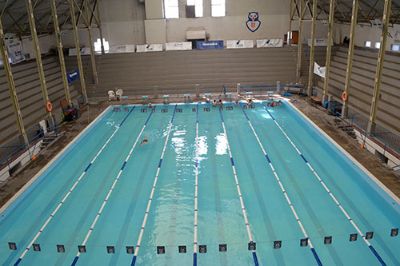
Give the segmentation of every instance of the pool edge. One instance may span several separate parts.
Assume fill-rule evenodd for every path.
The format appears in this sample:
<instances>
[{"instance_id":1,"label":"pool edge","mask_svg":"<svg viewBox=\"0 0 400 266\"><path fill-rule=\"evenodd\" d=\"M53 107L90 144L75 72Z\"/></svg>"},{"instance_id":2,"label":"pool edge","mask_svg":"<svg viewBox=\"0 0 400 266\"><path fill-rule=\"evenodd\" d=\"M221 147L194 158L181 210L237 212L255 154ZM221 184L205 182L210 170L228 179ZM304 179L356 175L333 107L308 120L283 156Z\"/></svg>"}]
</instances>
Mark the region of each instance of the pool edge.
<instances>
[{"instance_id":1,"label":"pool edge","mask_svg":"<svg viewBox=\"0 0 400 266\"><path fill-rule=\"evenodd\" d=\"M44 171L45 171L69 148L85 133L91 128L94 123L95 123L104 116L107 111L113 106L111 105L106 108L76 136L60 151L43 167L20 189L0 208L0 216L13 202L22 194L38 179L38 177L42 175Z\"/></svg>"},{"instance_id":2,"label":"pool edge","mask_svg":"<svg viewBox=\"0 0 400 266\"><path fill-rule=\"evenodd\" d=\"M394 200L399 204L400 204L400 198L395 194L383 183L373 174L364 166L356 159L346 150L340 145L331 137L314 122L294 105L290 102L290 99L286 99L286 102L298 113L304 118L312 125L325 137L342 152L346 155L347 159L348 158L356 165L372 180L382 189Z\"/></svg>"}]
</instances>

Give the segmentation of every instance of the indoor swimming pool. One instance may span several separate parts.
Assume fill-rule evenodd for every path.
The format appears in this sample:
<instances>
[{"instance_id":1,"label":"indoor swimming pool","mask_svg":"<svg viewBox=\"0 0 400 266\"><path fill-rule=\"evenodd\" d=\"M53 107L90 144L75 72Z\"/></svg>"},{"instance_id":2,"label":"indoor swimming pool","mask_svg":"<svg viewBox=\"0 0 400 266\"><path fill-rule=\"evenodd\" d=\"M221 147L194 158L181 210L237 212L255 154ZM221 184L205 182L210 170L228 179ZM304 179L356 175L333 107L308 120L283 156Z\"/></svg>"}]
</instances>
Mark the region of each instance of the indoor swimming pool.
<instances>
[{"instance_id":1,"label":"indoor swimming pool","mask_svg":"<svg viewBox=\"0 0 400 266\"><path fill-rule=\"evenodd\" d=\"M108 108L36 177L35 181L0 212L0 265L299 265L400 265L400 238L397 231L400 226L400 202L298 111L288 101L279 106L269 108L263 103L256 103L253 109L240 104L226 103L220 108L205 103L157 105L150 108L145 106L113 106Z\"/></svg>"}]
</instances>

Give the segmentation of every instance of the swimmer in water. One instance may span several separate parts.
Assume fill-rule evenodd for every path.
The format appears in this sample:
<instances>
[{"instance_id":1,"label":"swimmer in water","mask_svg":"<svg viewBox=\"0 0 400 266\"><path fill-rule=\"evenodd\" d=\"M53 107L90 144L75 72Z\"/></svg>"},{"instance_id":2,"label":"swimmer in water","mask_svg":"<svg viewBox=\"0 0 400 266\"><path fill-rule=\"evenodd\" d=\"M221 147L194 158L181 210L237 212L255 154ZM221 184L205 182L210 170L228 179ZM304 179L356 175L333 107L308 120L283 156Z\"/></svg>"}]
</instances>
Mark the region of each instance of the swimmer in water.
<instances>
[{"instance_id":1,"label":"swimmer in water","mask_svg":"<svg viewBox=\"0 0 400 266\"><path fill-rule=\"evenodd\" d=\"M146 137L145 136L141 142L141 145L147 144L148 142L148 138Z\"/></svg>"}]
</instances>

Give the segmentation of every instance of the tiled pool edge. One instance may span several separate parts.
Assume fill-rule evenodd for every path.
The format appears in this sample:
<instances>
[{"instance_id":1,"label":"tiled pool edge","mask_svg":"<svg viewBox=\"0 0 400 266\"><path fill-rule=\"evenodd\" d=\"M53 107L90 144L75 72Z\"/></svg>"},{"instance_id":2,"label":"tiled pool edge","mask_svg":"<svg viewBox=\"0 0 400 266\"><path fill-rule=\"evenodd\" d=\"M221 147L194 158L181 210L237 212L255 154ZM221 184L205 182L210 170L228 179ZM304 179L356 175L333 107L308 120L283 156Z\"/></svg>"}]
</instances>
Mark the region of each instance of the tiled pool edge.
<instances>
[{"instance_id":1,"label":"tiled pool edge","mask_svg":"<svg viewBox=\"0 0 400 266\"><path fill-rule=\"evenodd\" d=\"M91 128L98 121L103 117L112 106L113 105L110 105L104 110L90 123L76 136L72 139L73 140L69 143L60 151L37 173L16 193L0 208L0 215L2 215L6 209L12 205L33 183L37 181L37 180L43 173L45 171L57 160L63 155L65 151L75 144L76 141Z\"/></svg>"},{"instance_id":2,"label":"tiled pool edge","mask_svg":"<svg viewBox=\"0 0 400 266\"><path fill-rule=\"evenodd\" d=\"M396 195L384 184L374 175L365 167L348 152L323 130L314 122L294 105L291 103L289 99L286 99L286 102L298 113L308 122L324 136L348 158L358 167L373 181L389 195L395 201L399 204L400 204L400 198Z\"/></svg>"}]
</instances>

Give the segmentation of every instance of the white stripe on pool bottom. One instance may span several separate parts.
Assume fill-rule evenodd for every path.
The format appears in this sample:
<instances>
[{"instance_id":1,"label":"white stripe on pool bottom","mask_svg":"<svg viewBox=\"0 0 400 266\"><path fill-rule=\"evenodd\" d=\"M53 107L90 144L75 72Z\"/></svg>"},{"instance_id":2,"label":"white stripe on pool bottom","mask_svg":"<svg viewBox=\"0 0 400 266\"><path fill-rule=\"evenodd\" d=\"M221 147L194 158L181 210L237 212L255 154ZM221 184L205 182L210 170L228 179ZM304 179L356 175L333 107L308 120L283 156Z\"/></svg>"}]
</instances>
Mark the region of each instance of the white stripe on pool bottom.
<instances>
[{"instance_id":1,"label":"white stripe on pool bottom","mask_svg":"<svg viewBox=\"0 0 400 266\"><path fill-rule=\"evenodd\" d=\"M50 215L37 233L25 249L21 255L16 263L17 264L19 264L22 259L26 256L27 252L31 249L33 245L40 236L44 230L59 210L61 207L69 197L79 183L83 178L86 175L87 171L96 160L118 131L119 131L120 127L118 126L104 144L91 161L84 171L74 183L57 206Z\"/></svg>"},{"instance_id":2,"label":"white stripe on pool bottom","mask_svg":"<svg viewBox=\"0 0 400 266\"><path fill-rule=\"evenodd\" d=\"M126 157L122 166L114 180L107 194L90 227L81 245L84 246L86 245L103 211L107 203L109 198L114 190L114 189L120 178L125 168L127 163L130 159L134 150L138 144L139 140L143 133L147 125L147 121L146 121L135 141ZM74 262L76 263L77 259L80 255L82 253L78 252L76 255ZM151 112L149 116L150 117L151 116L153 112Z\"/></svg>"},{"instance_id":3,"label":"white stripe on pool bottom","mask_svg":"<svg viewBox=\"0 0 400 266\"><path fill-rule=\"evenodd\" d=\"M319 182L335 203L336 205L341 211L345 216L346 218L356 230L358 233L362 238L368 247L372 247L371 243L367 240L365 236L360 229L341 204L333 194L319 175L300 151L298 148L283 129L275 119L270 113L267 109L267 112L273 120L276 125L280 130L285 137L293 147L299 155L303 157L305 161L306 164L309 168L313 174L318 180Z\"/></svg>"}]
</instances>

